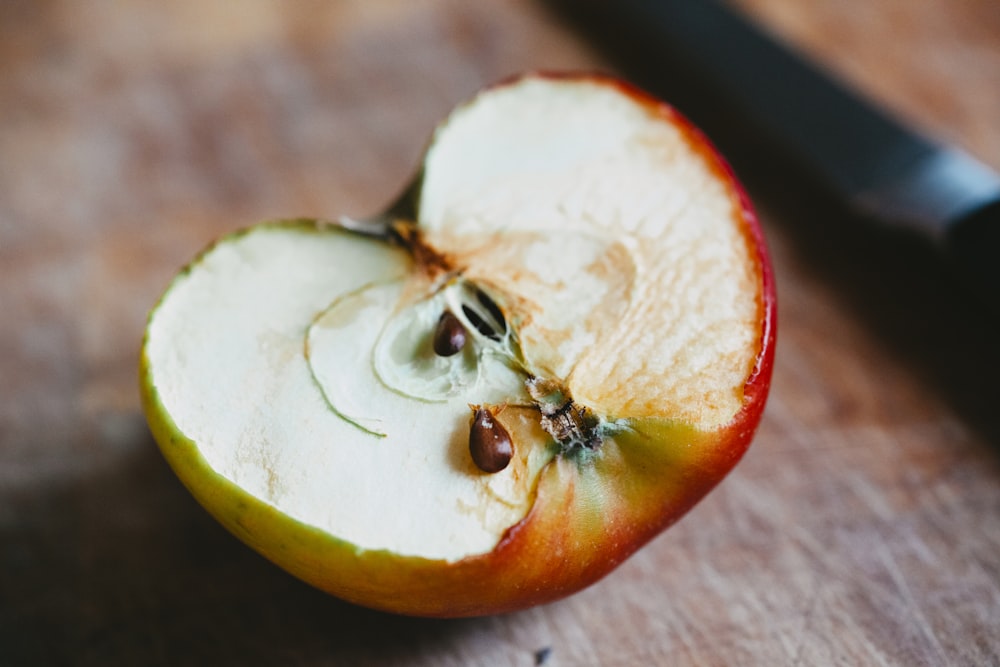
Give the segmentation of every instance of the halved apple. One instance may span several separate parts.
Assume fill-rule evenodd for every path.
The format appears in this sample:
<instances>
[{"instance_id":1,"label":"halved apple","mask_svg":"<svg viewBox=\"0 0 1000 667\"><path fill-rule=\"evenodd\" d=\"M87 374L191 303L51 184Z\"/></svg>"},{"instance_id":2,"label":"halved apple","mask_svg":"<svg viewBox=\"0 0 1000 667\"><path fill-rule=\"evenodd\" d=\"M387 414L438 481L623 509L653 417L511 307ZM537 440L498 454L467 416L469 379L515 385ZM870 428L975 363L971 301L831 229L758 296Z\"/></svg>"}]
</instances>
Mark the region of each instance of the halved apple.
<instances>
[{"instance_id":1,"label":"halved apple","mask_svg":"<svg viewBox=\"0 0 1000 667\"><path fill-rule=\"evenodd\" d=\"M593 583L686 512L730 470L746 450L764 407L773 359L775 301L769 264L758 224L729 168L701 134L671 108L620 82L599 76L527 75L491 87L454 111L434 133L416 182L388 215L369 220L271 222L226 237L202 253L176 278L150 316L140 366L144 411L165 457L196 498L235 535L288 571L337 596L370 607L413 615L456 616L502 612L556 599Z\"/></svg>"}]
</instances>

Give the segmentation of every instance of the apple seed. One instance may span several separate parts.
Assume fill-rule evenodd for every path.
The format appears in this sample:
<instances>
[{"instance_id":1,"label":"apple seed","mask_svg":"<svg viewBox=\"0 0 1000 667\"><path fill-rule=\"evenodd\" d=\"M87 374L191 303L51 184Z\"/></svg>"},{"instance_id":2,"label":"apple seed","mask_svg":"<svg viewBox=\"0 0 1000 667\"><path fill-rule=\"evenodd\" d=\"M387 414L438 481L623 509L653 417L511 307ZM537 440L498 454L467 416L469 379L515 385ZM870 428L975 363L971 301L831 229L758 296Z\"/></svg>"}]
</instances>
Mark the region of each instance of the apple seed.
<instances>
[{"instance_id":1,"label":"apple seed","mask_svg":"<svg viewBox=\"0 0 1000 667\"><path fill-rule=\"evenodd\" d=\"M495 342L501 341L508 332L508 326L502 311L492 298L479 288L472 286L473 294L464 294L460 307L467 324L476 330L481 335ZM474 294L475 300L471 299Z\"/></svg>"},{"instance_id":2,"label":"apple seed","mask_svg":"<svg viewBox=\"0 0 1000 667\"><path fill-rule=\"evenodd\" d=\"M479 406L474 406L474 415L470 431L469 444L470 451L473 461L483 472L496 473L507 467L513 455L513 448L510 436L506 430L494 417L489 409Z\"/></svg>"},{"instance_id":3,"label":"apple seed","mask_svg":"<svg viewBox=\"0 0 1000 667\"><path fill-rule=\"evenodd\" d=\"M477 299L482 306L486 308L493 320L501 329L500 333L506 333L507 329L507 323L502 311L496 303L486 293L477 288L476 293Z\"/></svg>"},{"instance_id":4,"label":"apple seed","mask_svg":"<svg viewBox=\"0 0 1000 667\"><path fill-rule=\"evenodd\" d=\"M499 341L501 337L477 312L466 305L462 305L463 314L476 329L480 333L491 340Z\"/></svg>"},{"instance_id":5,"label":"apple seed","mask_svg":"<svg viewBox=\"0 0 1000 667\"><path fill-rule=\"evenodd\" d=\"M433 340L433 348L436 354L442 357L448 357L458 353L465 345L467 338L467 333L464 327L457 317L450 310L445 310L438 321Z\"/></svg>"}]
</instances>

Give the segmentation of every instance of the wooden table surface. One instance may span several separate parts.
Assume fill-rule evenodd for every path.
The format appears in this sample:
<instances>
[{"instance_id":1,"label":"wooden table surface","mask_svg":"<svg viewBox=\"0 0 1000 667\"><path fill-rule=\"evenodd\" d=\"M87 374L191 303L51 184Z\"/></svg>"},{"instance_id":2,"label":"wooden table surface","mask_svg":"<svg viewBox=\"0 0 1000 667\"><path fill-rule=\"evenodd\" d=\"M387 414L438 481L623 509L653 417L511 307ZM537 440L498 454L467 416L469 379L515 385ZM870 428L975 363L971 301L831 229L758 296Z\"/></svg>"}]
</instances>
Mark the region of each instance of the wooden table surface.
<instances>
[{"instance_id":1,"label":"wooden table surface","mask_svg":"<svg viewBox=\"0 0 1000 667\"><path fill-rule=\"evenodd\" d=\"M531 0L355 0L332 3L74 2L16 0L0 4L0 665L82 664L87 665L535 665L537 652L548 649L546 665L1000 665L1000 354L997 330L929 249L898 236L868 231L813 188L787 175L754 136L730 138L725 145L759 207L773 254L779 290L779 342L772 397L756 442L735 472L686 518L597 585L562 602L499 617L439 622L390 616L350 606L299 583L237 542L198 507L161 460L140 413L136 384L137 351L147 311L175 270L213 237L270 217L371 213L393 196L415 164L431 126L453 105L497 77L530 68L612 69L612 61L548 6ZM1000 4L992 0L743 0L737 5L908 120L1000 168Z\"/></svg>"}]
</instances>

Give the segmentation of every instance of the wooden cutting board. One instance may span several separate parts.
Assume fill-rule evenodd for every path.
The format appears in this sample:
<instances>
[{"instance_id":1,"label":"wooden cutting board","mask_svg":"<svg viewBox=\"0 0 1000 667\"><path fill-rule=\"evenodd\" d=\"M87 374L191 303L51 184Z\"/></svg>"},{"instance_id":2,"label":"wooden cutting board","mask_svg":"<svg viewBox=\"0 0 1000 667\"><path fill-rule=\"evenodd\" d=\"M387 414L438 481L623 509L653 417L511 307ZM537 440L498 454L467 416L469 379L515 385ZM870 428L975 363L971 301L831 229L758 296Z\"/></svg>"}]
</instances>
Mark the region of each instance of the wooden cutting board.
<instances>
[{"instance_id":1,"label":"wooden cutting board","mask_svg":"<svg viewBox=\"0 0 1000 667\"><path fill-rule=\"evenodd\" d=\"M772 398L755 444L737 470L691 514L600 583L562 602L499 617L454 621L417 620L384 615L338 602L294 580L235 541L196 505L162 461L141 417L136 388L137 351L147 312L175 270L214 237L269 217L362 215L381 208L407 179L435 122L454 104L494 79L530 68L611 68L611 61L544 5L526 0L359 0L335 2L14 2L0 6L0 664L169 665L331 664L356 665L1000 665L1000 332L929 249L896 235L868 231L807 185L788 178L754 136L727 142L760 210L775 260L780 306L779 344ZM1000 6L993 0L743 0L738 5L895 112L1000 168Z\"/></svg>"}]
</instances>

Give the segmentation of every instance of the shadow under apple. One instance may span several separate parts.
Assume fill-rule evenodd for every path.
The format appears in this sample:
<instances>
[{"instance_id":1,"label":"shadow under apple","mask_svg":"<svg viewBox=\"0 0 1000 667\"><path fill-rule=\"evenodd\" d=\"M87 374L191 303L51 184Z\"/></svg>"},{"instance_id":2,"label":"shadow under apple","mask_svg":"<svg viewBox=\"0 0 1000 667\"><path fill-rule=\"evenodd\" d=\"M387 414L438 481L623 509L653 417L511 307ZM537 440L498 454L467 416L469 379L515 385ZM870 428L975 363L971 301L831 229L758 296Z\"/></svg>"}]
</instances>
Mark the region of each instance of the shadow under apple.
<instances>
[{"instance_id":1,"label":"shadow under apple","mask_svg":"<svg viewBox=\"0 0 1000 667\"><path fill-rule=\"evenodd\" d=\"M7 664L193 664L276 664L337 659L349 664L378 659L381 664L405 664L417 654L446 655L459 649L462 636L489 633L496 627L490 619L442 621L393 616L347 604L310 587L277 568L232 537L197 504L173 475L142 424L141 436L119 452L115 463L72 481L33 486L28 490L6 495L12 520L0 523L1 544L0 595L4 602L0 620L0 662ZM141 414L128 417L141 422Z\"/></svg>"}]
</instances>

